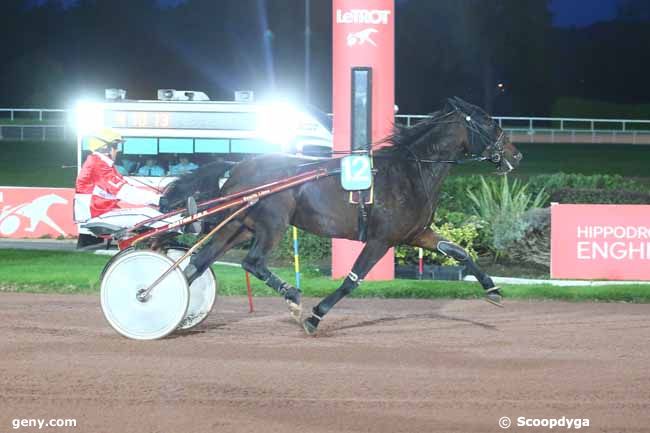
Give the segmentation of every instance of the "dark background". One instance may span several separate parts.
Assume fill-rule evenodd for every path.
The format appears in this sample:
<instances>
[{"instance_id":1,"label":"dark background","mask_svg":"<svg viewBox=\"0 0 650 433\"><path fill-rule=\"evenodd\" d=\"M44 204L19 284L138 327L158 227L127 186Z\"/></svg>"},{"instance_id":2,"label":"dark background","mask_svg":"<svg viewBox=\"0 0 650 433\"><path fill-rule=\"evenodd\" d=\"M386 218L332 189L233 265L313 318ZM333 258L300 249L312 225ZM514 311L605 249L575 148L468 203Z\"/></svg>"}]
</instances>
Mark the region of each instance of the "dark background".
<instances>
[{"instance_id":1,"label":"dark background","mask_svg":"<svg viewBox=\"0 0 650 433\"><path fill-rule=\"evenodd\" d=\"M305 97L304 71L305 17L304 0L3 0L0 9L0 37L4 44L0 64L0 106L68 108L81 97L103 97L103 88L116 87L127 89L130 99L154 99L157 88L204 90L213 100L231 100L235 89L252 89L258 96L279 94L301 102ZM442 99L455 94L478 104L497 115L536 115L650 117L639 104L650 103L649 71L650 57L650 0L396 0L396 101L402 113L426 113L438 108ZM331 111L331 0L311 0L311 102L322 110Z\"/></svg>"}]
</instances>

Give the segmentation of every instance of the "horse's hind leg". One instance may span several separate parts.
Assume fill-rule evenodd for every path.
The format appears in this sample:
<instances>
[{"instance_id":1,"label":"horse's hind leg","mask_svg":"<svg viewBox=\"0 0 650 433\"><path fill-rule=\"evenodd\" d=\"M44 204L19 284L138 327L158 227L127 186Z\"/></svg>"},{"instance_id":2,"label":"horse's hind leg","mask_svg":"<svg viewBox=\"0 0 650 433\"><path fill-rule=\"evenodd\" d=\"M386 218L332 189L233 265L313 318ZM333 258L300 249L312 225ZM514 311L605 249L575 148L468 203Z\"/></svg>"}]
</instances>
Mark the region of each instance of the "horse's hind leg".
<instances>
[{"instance_id":1,"label":"horse's hind leg","mask_svg":"<svg viewBox=\"0 0 650 433\"><path fill-rule=\"evenodd\" d=\"M432 251L436 249L443 254L453 258L461 264L465 266L470 273L475 276L485 291L487 301L498 306L502 306L501 302L502 296L498 288L490 277L483 271L477 265L463 248L453 243L448 241L431 229L429 228L408 244L417 247L421 247Z\"/></svg>"},{"instance_id":2,"label":"horse's hind leg","mask_svg":"<svg viewBox=\"0 0 650 433\"><path fill-rule=\"evenodd\" d=\"M235 220L227 224L195 254L190 258L190 263L184 271L190 285L199 275L200 275L220 256L235 246L248 240L252 237L252 233L241 221Z\"/></svg>"},{"instance_id":3,"label":"horse's hind leg","mask_svg":"<svg viewBox=\"0 0 650 433\"><path fill-rule=\"evenodd\" d=\"M302 313L301 300L301 294L300 290L292 286L280 278L268 269L266 262L267 256L280 242L288 225L282 218L276 218L272 215L256 219L253 244L243 262L242 267L270 287L283 296L289 308L290 313L293 319L300 322Z\"/></svg>"},{"instance_id":4,"label":"horse's hind leg","mask_svg":"<svg viewBox=\"0 0 650 433\"><path fill-rule=\"evenodd\" d=\"M385 255L389 248L385 242L376 240L370 240L364 247L355 262L350 273L345 279L340 287L335 291L325 298L317 305L312 309L312 315L303 322L303 327L307 334L314 335L320 322L332 307L344 297L355 289L380 259Z\"/></svg>"}]
</instances>

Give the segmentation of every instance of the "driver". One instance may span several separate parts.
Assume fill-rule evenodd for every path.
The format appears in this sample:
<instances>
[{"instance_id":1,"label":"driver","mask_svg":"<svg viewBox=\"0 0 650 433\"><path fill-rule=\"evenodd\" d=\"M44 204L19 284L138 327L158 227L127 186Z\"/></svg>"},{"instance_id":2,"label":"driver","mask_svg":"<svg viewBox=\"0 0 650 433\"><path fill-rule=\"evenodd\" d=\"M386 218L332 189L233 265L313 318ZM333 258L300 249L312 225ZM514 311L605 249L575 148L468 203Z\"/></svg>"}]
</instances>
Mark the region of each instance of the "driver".
<instances>
[{"instance_id":1,"label":"driver","mask_svg":"<svg viewBox=\"0 0 650 433\"><path fill-rule=\"evenodd\" d=\"M88 146L92 153L86 159L76 180L75 213L75 222L102 222L122 227L130 227L144 220L161 215L158 210L147 205L159 206L161 195L153 190L131 185L118 171L115 165L115 160L119 151L119 145L125 141L120 134L109 128L104 128L88 137ZM119 208L119 201L141 206L133 209ZM159 221L151 226L161 226L168 222Z\"/></svg>"}]
</instances>

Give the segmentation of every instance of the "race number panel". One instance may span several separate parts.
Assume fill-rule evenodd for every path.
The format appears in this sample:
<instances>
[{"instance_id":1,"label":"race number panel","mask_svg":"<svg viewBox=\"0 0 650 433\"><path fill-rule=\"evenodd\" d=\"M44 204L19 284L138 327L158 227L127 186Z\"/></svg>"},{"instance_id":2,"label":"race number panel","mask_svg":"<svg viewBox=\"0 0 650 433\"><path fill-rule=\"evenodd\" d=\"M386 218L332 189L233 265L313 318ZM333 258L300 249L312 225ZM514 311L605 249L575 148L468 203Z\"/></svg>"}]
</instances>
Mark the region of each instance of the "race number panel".
<instances>
[{"instance_id":1,"label":"race number panel","mask_svg":"<svg viewBox=\"0 0 650 433\"><path fill-rule=\"evenodd\" d=\"M350 155L341 159L341 182L343 189L350 191L366 190L370 188L372 184L372 170L370 157L365 155Z\"/></svg>"}]
</instances>

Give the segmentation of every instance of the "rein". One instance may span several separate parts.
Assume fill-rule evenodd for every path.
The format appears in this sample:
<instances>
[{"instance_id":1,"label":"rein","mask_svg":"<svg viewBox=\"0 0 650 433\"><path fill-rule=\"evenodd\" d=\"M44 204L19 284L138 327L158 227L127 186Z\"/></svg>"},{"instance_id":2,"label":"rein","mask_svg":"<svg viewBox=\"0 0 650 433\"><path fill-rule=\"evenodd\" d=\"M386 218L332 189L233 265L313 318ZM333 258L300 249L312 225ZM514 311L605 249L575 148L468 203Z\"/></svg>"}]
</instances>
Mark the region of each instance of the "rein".
<instances>
[{"instance_id":1,"label":"rein","mask_svg":"<svg viewBox=\"0 0 650 433\"><path fill-rule=\"evenodd\" d=\"M414 157L412 158L398 158L403 160L414 161L424 163L436 163L461 164L478 161L483 161L490 160L490 157L475 155L469 157L451 160L443 160L445 159L438 160L424 159L417 157L409 147L404 148ZM365 154L368 152L355 150L356 151L333 151L330 153L337 155L344 155ZM334 158L323 158L316 161L300 164L299 167L320 164L331 160ZM390 155L380 155L374 154L372 158L383 159L397 159L397 157Z\"/></svg>"},{"instance_id":2,"label":"rein","mask_svg":"<svg viewBox=\"0 0 650 433\"><path fill-rule=\"evenodd\" d=\"M435 118L431 118L429 121L437 125L458 123L462 121L461 119L442 120L458 113L463 115L466 122L466 126L470 132L469 139L473 145L475 139L484 140L489 143L484 148L482 154L470 154L465 157L456 159L426 159L418 157L412 148L414 144L420 140L424 135L415 139L413 143L400 147L409 153L411 157L401 157L394 155L389 155L373 154L373 158L396 159L401 159L409 161L413 161L417 163L418 173L427 197L428 205L433 202L423 173L422 164L452 164L459 165L479 161L489 161L499 166L503 161L504 145L503 141L504 133L502 130L496 141L492 141L490 135L485 131L484 127L472 121L472 115L465 112L458 106L453 103L453 110ZM344 150L342 151L332 151L332 155L341 155L368 154L369 152L365 150ZM320 164L331 160L333 158L326 158L321 160L302 164L297 167L302 167ZM371 143L371 147L376 144L381 144L387 140ZM483 156L486 154L490 156Z\"/></svg>"}]
</instances>

